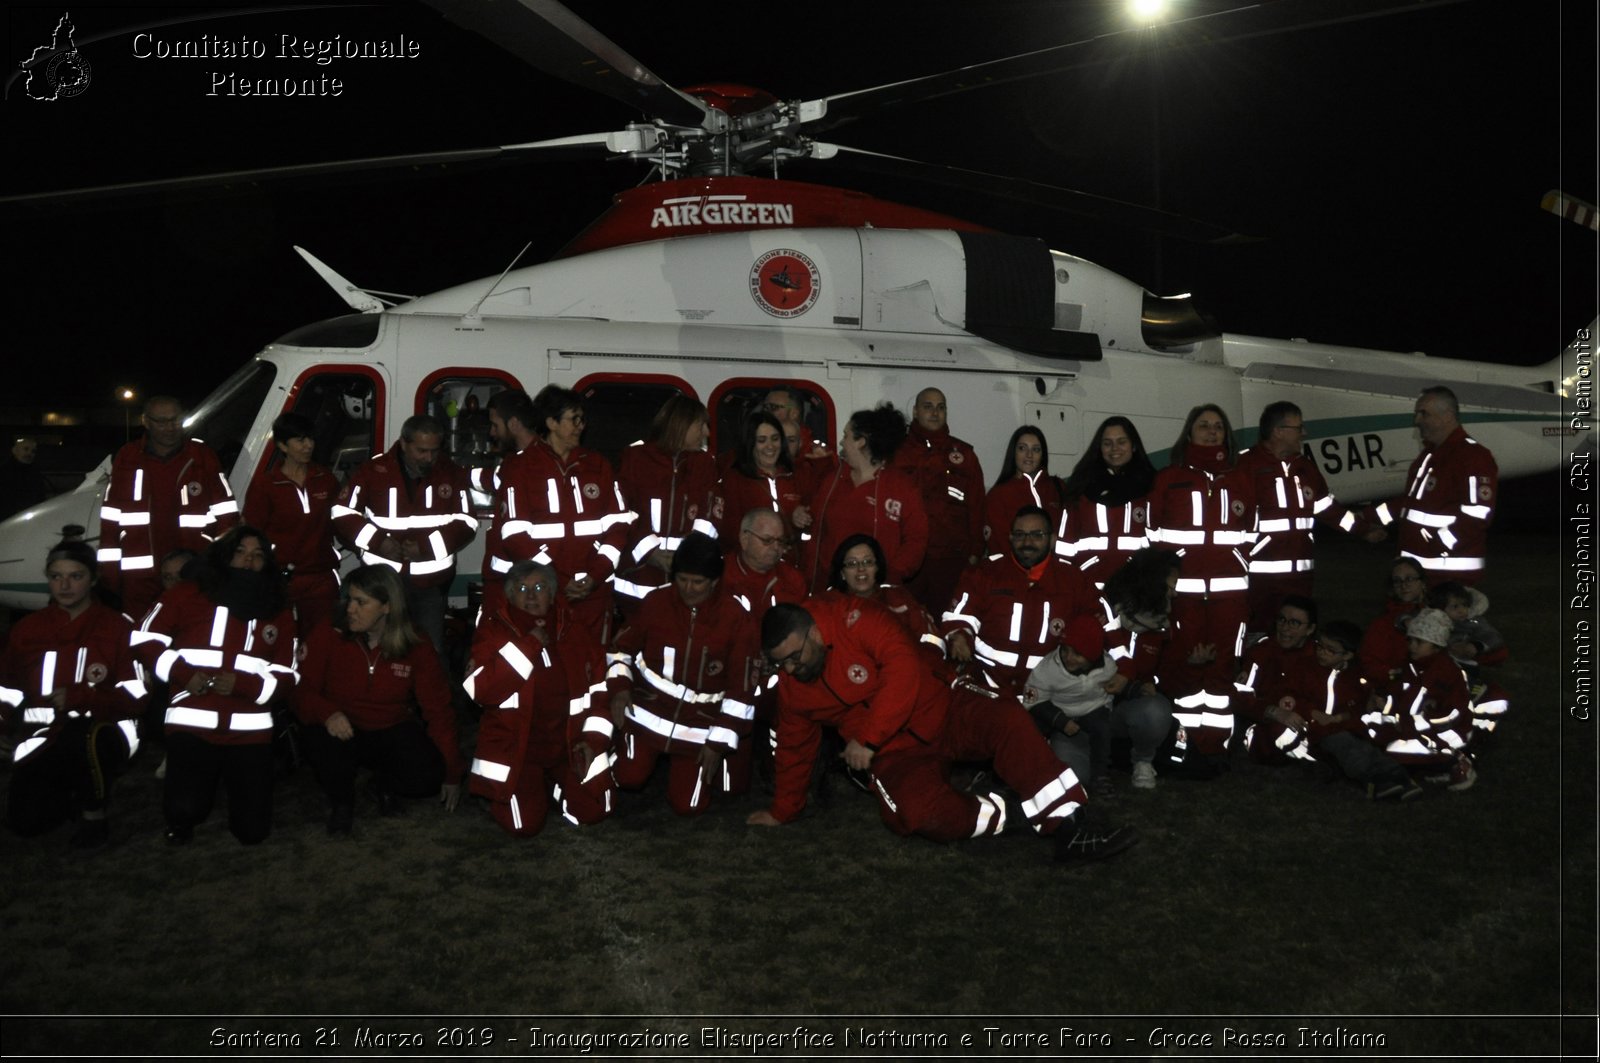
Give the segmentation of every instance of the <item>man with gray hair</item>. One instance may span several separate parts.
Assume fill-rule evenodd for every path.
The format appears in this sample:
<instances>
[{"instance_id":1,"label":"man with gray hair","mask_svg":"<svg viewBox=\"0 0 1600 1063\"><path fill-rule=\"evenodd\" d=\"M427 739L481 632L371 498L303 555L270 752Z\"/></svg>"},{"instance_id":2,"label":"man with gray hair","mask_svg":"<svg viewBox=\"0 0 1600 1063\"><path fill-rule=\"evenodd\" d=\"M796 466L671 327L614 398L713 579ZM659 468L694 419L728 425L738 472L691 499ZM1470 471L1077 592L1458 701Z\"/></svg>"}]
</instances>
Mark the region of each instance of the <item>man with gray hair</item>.
<instances>
[{"instance_id":1,"label":"man with gray hair","mask_svg":"<svg viewBox=\"0 0 1600 1063\"><path fill-rule=\"evenodd\" d=\"M1486 533L1493 516L1498 488L1498 466L1491 452L1468 435L1460 423L1458 399L1448 387L1436 386L1424 389L1415 403L1415 423L1424 446L1408 471L1406 494L1373 507L1372 514L1385 525L1398 521L1401 555L1414 559L1424 570L1431 585L1453 579L1469 586L1481 579L1486 565Z\"/></svg>"},{"instance_id":2,"label":"man with gray hair","mask_svg":"<svg viewBox=\"0 0 1600 1063\"><path fill-rule=\"evenodd\" d=\"M770 509L754 508L745 513L741 520L736 552L731 550L722 580L724 589L742 602L757 621L771 605L779 602L799 602L806 597L805 579L797 568L781 557L788 546L784 519Z\"/></svg>"},{"instance_id":3,"label":"man with gray hair","mask_svg":"<svg viewBox=\"0 0 1600 1063\"><path fill-rule=\"evenodd\" d=\"M456 556L477 534L477 523L470 511L469 476L443 452L444 427L436 418L418 414L402 423L401 437L387 454L378 454L350 474L333 509L333 523L337 537L361 553L363 564L384 564L399 571L407 591L407 603L413 620L439 651L443 652L443 616L455 572Z\"/></svg>"}]
</instances>

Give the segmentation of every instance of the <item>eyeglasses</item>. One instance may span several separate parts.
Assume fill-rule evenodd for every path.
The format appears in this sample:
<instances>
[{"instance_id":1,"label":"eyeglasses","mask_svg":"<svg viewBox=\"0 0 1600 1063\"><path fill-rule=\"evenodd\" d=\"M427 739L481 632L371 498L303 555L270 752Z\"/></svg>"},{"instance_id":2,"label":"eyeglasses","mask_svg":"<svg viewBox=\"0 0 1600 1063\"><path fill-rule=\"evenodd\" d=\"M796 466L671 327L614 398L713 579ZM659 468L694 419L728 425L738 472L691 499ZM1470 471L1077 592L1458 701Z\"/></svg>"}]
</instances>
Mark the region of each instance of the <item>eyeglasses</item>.
<instances>
[{"instance_id":1,"label":"eyeglasses","mask_svg":"<svg viewBox=\"0 0 1600 1063\"><path fill-rule=\"evenodd\" d=\"M532 593L543 593L551 589L549 584L543 581L539 581L531 584L525 583L518 584L516 588L517 592L525 594Z\"/></svg>"},{"instance_id":2,"label":"eyeglasses","mask_svg":"<svg viewBox=\"0 0 1600 1063\"><path fill-rule=\"evenodd\" d=\"M785 670L792 665L799 666L802 662L802 658L806 647L803 643L800 648L788 655L781 658L769 658L771 667L776 670Z\"/></svg>"},{"instance_id":3,"label":"eyeglasses","mask_svg":"<svg viewBox=\"0 0 1600 1063\"><path fill-rule=\"evenodd\" d=\"M1016 542L1026 541L1029 542L1043 542L1050 534L1048 530L1035 530L1033 531L1013 531L1010 536L1011 541Z\"/></svg>"},{"instance_id":4,"label":"eyeglasses","mask_svg":"<svg viewBox=\"0 0 1600 1063\"><path fill-rule=\"evenodd\" d=\"M753 531L747 530L743 534L751 536L764 546L769 547L776 545L787 545L787 539L781 536L772 536L762 535Z\"/></svg>"},{"instance_id":5,"label":"eyeglasses","mask_svg":"<svg viewBox=\"0 0 1600 1063\"><path fill-rule=\"evenodd\" d=\"M1291 628L1300 628L1309 626L1310 622L1307 620L1303 620L1282 615L1276 617L1276 622L1280 625Z\"/></svg>"},{"instance_id":6,"label":"eyeglasses","mask_svg":"<svg viewBox=\"0 0 1600 1063\"><path fill-rule=\"evenodd\" d=\"M1320 641L1315 644L1317 650L1333 656L1348 655L1351 651L1339 644Z\"/></svg>"},{"instance_id":7,"label":"eyeglasses","mask_svg":"<svg viewBox=\"0 0 1600 1063\"><path fill-rule=\"evenodd\" d=\"M153 425L169 426L178 424L181 420L181 416L157 417L146 415L144 420Z\"/></svg>"},{"instance_id":8,"label":"eyeglasses","mask_svg":"<svg viewBox=\"0 0 1600 1063\"><path fill-rule=\"evenodd\" d=\"M768 412L775 412L781 409L790 409L797 408L796 403L768 402L764 402L762 408Z\"/></svg>"},{"instance_id":9,"label":"eyeglasses","mask_svg":"<svg viewBox=\"0 0 1600 1063\"><path fill-rule=\"evenodd\" d=\"M861 559L847 560L842 563L844 568L849 569L855 569L876 568L877 564L876 560L871 558Z\"/></svg>"},{"instance_id":10,"label":"eyeglasses","mask_svg":"<svg viewBox=\"0 0 1600 1063\"><path fill-rule=\"evenodd\" d=\"M1421 577L1411 574L1393 577L1391 582L1397 585L1401 585L1419 582L1422 582Z\"/></svg>"}]
</instances>

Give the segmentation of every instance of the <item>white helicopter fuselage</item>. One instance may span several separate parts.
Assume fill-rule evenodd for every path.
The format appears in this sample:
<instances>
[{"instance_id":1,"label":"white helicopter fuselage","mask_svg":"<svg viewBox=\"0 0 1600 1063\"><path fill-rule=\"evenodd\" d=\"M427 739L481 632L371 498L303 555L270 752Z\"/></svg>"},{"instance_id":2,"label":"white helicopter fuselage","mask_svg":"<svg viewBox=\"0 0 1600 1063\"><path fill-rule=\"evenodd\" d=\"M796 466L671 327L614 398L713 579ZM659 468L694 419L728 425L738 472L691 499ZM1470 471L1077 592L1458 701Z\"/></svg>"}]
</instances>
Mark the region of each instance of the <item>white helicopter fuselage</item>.
<instances>
[{"instance_id":1,"label":"white helicopter fuselage","mask_svg":"<svg viewBox=\"0 0 1600 1063\"><path fill-rule=\"evenodd\" d=\"M430 411L449 423L449 446L462 463L488 464L487 437L468 426L470 408L500 386L572 388L587 396L590 446L614 450L641 436L652 409L673 392L691 393L710 408L716 448L734 446L738 419L772 384L789 384L806 396L816 438L831 445L852 411L889 400L907 411L918 390L935 385L947 395L952 431L973 444L992 481L1014 428L1034 424L1047 439L1052 470L1065 476L1107 415L1131 417L1159 467L1192 406L1211 401L1226 410L1242 447L1254 441L1256 419L1265 403L1288 398L1303 408L1308 450L1344 502L1397 495L1419 446L1411 415L1418 390L1434 383L1455 388L1468 430L1495 454L1507 478L1555 468L1568 427L1553 385L1559 362L1531 369L1243 336L1198 333L1187 342L1151 338L1145 319L1150 297L1135 283L1084 260L1040 247L1010 263L1033 296L1017 317L1024 342L1003 344L982 335L1008 297L1010 277L979 275L963 234L944 230L766 229L662 239L592 251L444 290L380 312L349 315L303 328L268 346L192 413L198 432L231 462L231 483L242 500L271 453L271 421L288 410L307 412L327 431L326 459L339 473L392 444L406 416ZM79 488L0 524L0 601L22 609L44 605L43 557L67 524L80 524L94 540L108 458ZM482 535L458 565L457 594L480 572ZM489 499L476 498L481 526L493 519ZM771 289L775 263L782 265L781 288Z\"/></svg>"}]
</instances>

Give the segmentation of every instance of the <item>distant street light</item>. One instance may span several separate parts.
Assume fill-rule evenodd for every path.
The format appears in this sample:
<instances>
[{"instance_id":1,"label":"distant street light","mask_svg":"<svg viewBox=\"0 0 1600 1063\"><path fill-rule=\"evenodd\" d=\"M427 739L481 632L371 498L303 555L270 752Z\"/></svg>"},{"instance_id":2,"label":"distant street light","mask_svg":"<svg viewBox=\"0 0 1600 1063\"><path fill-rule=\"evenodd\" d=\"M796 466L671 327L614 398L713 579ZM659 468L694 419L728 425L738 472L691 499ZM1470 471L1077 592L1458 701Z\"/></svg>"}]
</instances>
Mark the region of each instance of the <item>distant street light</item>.
<instances>
[{"instance_id":1,"label":"distant street light","mask_svg":"<svg viewBox=\"0 0 1600 1063\"><path fill-rule=\"evenodd\" d=\"M116 389L116 398L123 404L125 424L125 442L131 441L131 408L137 397L137 392L132 387L122 386Z\"/></svg>"}]
</instances>

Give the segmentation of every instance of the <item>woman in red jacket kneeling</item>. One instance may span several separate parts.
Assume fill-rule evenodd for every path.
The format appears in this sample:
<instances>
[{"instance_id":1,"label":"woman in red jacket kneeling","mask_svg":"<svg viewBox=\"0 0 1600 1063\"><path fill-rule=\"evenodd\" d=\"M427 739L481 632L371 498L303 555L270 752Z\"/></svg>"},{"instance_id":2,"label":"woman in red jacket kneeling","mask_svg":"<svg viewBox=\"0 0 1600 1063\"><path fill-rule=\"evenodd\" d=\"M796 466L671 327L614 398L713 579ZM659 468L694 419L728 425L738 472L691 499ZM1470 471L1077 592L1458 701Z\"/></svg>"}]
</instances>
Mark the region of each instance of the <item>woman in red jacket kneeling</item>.
<instances>
[{"instance_id":1,"label":"woman in red jacket kneeling","mask_svg":"<svg viewBox=\"0 0 1600 1063\"><path fill-rule=\"evenodd\" d=\"M298 717L305 723L306 752L331 803L328 833L348 833L352 825L355 775L362 766L373 770L380 814L388 816L403 814L403 799L437 795L450 812L457 806L464 767L460 753L450 687L436 650L411 622L399 576L387 565L369 565L356 569L344 583L346 604L342 617L311 632L306 640L297 700Z\"/></svg>"}]
</instances>

